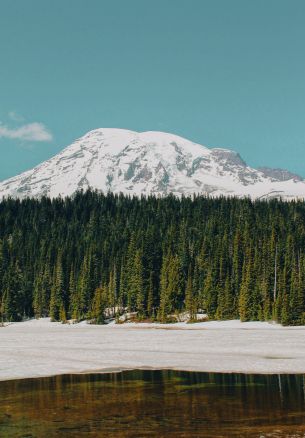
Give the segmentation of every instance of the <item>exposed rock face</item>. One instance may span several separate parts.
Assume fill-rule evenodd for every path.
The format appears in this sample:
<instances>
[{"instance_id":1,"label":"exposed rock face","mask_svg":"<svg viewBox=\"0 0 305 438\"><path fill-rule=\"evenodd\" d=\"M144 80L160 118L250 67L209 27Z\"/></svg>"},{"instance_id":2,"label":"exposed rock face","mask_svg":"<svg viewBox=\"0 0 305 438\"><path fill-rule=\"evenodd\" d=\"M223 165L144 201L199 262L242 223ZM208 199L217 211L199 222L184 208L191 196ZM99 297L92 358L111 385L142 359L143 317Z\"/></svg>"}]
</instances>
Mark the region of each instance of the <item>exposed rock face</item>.
<instances>
[{"instance_id":1,"label":"exposed rock face","mask_svg":"<svg viewBox=\"0 0 305 438\"><path fill-rule=\"evenodd\" d=\"M287 170L278 168L274 169L267 167L259 167L258 170L262 172L266 177L270 177L271 178L275 181L287 181L292 179L296 181L302 181L303 179L302 177Z\"/></svg>"},{"instance_id":2,"label":"exposed rock face","mask_svg":"<svg viewBox=\"0 0 305 438\"><path fill-rule=\"evenodd\" d=\"M140 133L126 130L105 128L91 131L66 148L59 154L29 171L0 183L0 197L8 196L21 198L28 197L40 197L45 195L50 197L71 195L81 189L93 188L101 191L139 195L165 195L171 193L178 195L190 195L194 193L215 196L249 196L253 198L264 198L281 197L285 199L305 198L305 181L300 177L285 170L264 168L254 169L248 166L237 152L220 148L210 149L173 134L152 131Z\"/></svg>"}]
</instances>

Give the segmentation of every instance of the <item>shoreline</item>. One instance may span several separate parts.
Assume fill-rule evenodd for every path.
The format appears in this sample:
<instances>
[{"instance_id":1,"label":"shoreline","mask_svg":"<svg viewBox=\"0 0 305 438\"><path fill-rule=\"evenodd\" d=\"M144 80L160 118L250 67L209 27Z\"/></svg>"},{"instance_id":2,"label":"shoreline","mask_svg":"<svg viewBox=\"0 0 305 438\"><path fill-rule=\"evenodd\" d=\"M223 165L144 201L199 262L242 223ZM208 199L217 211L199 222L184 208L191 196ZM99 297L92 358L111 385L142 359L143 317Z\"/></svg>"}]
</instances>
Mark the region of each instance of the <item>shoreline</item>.
<instances>
[{"instance_id":1,"label":"shoreline","mask_svg":"<svg viewBox=\"0 0 305 438\"><path fill-rule=\"evenodd\" d=\"M112 324L100 326L83 323L71 324L51 323L48 318L11 324L0 328L0 381L17 380L70 374L96 374L117 373L129 370L167 370L233 374L305 374L305 326L283 327L279 325L260 322L241 323L237 321L214 321L192 324L181 323L165 324L130 323L119 325Z\"/></svg>"},{"instance_id":2,"label":"shoreline","mask_svg":"<svg viewBox=\"0 0 305 438\"><path fill-rule=\"evenodd\" d=\"M118 374L126 372L139 371L171 371L175 372L198 373L206 374L229 375L242 375L249 376L253 375L262 376L288 376L292 375L299 376L305 375L305 372L285 372L281 373L273 372L266 372L262 373L256 372L228 371L217 371L209 370L203 371L183 369L169 368L137 367L139 368L124 368L112 369L96 370L84 371L69 373L60 373L45 375L41 375L26 377L21 377L15 378L15 377L4 379L0 379L0 384L6 382L18 382L28 380L44 379L68 376L104 375L113 374Z\"/></svg>"}]
</instances>

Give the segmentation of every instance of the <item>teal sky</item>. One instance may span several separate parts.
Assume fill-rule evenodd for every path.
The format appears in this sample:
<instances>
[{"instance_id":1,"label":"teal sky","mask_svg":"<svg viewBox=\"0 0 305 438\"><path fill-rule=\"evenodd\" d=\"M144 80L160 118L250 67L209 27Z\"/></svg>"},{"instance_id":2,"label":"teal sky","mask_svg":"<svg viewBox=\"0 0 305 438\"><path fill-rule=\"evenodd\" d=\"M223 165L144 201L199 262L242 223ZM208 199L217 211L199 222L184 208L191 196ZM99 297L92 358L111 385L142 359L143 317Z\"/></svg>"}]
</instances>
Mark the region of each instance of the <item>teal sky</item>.
<instances>
[{"instance_id":1,"label":"teal sky","mask_svg":"<svg viewBox=\"0 0 305 438\"><path fill-rule=\"evenodd\" d=\"M0 0L0 180L21 172L52 156L75 139L90 130L99 127L118 127L141 131L154 130L172 132L211 147L218 146L234 149L252 166L264 165L287 168L305 176L305 0L21 0Z\"/></svg>"}]
</instances>

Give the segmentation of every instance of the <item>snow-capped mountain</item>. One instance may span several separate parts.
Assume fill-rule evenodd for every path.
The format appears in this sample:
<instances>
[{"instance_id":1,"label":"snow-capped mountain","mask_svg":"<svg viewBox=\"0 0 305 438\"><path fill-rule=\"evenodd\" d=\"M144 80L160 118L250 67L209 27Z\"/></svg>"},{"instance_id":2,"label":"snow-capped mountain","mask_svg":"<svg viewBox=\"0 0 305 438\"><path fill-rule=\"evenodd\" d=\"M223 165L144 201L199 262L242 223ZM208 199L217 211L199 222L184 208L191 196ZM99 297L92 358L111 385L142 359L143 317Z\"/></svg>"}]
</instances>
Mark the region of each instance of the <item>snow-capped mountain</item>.
<instances>
[{"instance_id":1,"label":"snow-capped mountain","mask_svg":"<svg viewBox=\"0 0 305 438\"><path fill-rule=\"evenodd\" d=\"M47 196L54 197L71 195L81 189L91 188L109 192L142 195L154 194L161 195L172 193L176 195L189 195L195 193L216 196L220 195L259 198L281 197L285 199L305 198L305 181L300 177L284 170L267 168L255 169L248 166L237 153L230 150L218 148L210 149L173 134L152 131L140 133L121 129L104 128L91 131L66 148L62 152L31 170L0 183L0 198L9 196L18 198Z\"/></svg>"}]
</instances>

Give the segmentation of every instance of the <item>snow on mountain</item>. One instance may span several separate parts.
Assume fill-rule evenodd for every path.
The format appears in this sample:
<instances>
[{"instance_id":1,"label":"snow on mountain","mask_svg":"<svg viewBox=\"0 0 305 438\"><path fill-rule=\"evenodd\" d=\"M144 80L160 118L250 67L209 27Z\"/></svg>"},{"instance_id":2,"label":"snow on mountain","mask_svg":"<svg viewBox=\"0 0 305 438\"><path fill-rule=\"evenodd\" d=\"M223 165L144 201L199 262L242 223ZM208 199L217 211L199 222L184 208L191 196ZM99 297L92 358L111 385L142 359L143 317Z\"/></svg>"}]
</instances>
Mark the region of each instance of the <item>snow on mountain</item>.
<instances>
[{"instance_id":1,"label":"snow on mountain","mask_svg":"<svg viewBox=\"0 0 305 438\"><path fill-rule=\"evenodd\" d=\"M178 196L182 194L189 195L194 193L215 196L219 195L258 198L281 197L286 200L305 197L305 182L301 177L280 169L261 168L257 170L248 166L237 153L230 150L218 148L210 149L173 134L152 131L140 133L122 129L102 128L91 131L66 148L59 154L28 171L0 183L0 198L9 196L18 198L47 196L54 197L71 195L79 190L90 188L101 190L105 193L109 191L117 193L144 195L152 194L161 195L172 193Z\"/></svg>"}]
</instances>

